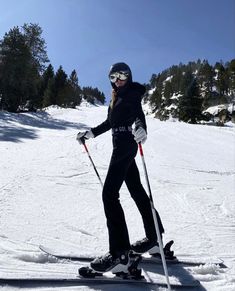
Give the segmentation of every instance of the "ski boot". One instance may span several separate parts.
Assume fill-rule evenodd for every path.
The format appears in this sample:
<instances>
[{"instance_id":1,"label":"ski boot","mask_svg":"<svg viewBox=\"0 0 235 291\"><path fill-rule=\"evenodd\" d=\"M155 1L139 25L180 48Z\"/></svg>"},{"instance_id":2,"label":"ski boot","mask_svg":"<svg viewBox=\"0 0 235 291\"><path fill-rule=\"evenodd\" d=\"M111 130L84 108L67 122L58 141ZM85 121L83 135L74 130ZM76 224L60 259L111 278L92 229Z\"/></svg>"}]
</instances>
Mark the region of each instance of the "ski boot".
<instances>
[{"instance_id":1,"label":"ski boot","mask_svg":"<svg viewBox=\"0 0 235 291\"><path fill-rule=\"evenodd\" d=\"M168 242L163 249L164 251L165 259L168 260L176 260L176 257L174 256L174 252L175 251L171 250L171 246L173 245L174 241L172 240ZM154 253L154 252L151 253L149 252L150 255L157 258L161 258L160 251L159 249L159 252Z\"/></svg>"},{"instance_id":2,"label":"ski boot","mask_svg":"<svg viewBox=\"0 0 235 291\"><path fill-rule=\"evenodd\" d=\"M160 253L160 251L158 243L156 240L149 240L147 237L143 239L138 241L131 245L132 252L135 254L143 254L147 252L149 252L151 254Z\"/></svg>"},{"instance_id":3,"label":"ski boot","mask_svg":"<svg viewBox=\"0 0 235 291\"><path fill-rule=\"evenodd\" d=\"M141 273L141 269L138 269L138 265L141 259L141 256L135 258L131 260L130 257L129 251L125 251L117 257L115 258L109 253L103 256L99 257L95 259L91 262L90 267L83 267L79 269L79 275L86 278L93 278L97 276L101 276L105 273L110 271L118 277L125 279L140 279L142 278Z\"/></svg>"}]
</instances>

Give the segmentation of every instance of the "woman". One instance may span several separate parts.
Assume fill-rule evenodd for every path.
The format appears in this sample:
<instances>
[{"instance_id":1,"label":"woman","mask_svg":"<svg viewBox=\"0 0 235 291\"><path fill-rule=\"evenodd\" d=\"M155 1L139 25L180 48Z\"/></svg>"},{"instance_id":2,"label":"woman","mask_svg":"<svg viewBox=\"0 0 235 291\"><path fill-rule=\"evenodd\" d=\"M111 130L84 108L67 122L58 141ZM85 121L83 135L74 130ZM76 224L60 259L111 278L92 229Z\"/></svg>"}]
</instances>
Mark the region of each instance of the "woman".
<instances>
[{"instance_id":1,"label":"woman","mask_svg":"<svg viewBox=\"0 0 235 291\"><path fill-rule=\"evenodd\" d=\"M141 102L142 97L145 92L145 87L138 83L132 81L132 74L128 65L124 63L117 63L110 67L109 78L113 89L112 94L112 99L108 111L107 119L99 125L85 132L78 132L77 139L80 143L85 139L95 137L111 129L112 129L113 151L110 163L104 185L102 195L109 235L109 253L92 261L91 266L95 271L100 272L112 271L113 273L120 272L127 272L129 264L129 251L132 250L137 253L143 253L148 251L152 253L159 253L157 238L149 199L141 183L138 169L135 160L139 142L144 143L147 138L147 133L145 117L142 109ZM129 237L126 223L123 211L119 199L119 191L124 181L141 214L143 221L146 234L146 238L130 245ZM159 223L160 233L164 233L160 218L157 214ZM131 128L134 123L134 129Z\"/></svg>"}]
</instances>

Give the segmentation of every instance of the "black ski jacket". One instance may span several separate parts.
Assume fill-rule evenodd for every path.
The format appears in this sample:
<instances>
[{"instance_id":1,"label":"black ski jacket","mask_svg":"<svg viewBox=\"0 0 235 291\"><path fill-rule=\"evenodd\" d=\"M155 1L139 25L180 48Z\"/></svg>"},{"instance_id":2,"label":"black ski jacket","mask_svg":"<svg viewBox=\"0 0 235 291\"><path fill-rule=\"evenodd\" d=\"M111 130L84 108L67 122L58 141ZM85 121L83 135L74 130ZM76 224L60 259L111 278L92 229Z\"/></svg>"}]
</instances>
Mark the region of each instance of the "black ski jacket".
<instances>
[{"instance_id":1,"label":"black ski jacket","mask_svg":"<svg viewBox=\"0 0 235 291\"><path fill-rule=\"evenodd\" d=\"M145 116L142 109L141 103L142 97L145 92L145 87L137 82L132 82L123 87L125 88L120 87L117 91L117 97L114 103L112 109L109 105L107 119L102 123L96 127L91 129L95 137L109 130L125 126L126 127L132 126L133 123L135 123L135 128L143 127L147 132Z\"/></svg>"}]
</instances>

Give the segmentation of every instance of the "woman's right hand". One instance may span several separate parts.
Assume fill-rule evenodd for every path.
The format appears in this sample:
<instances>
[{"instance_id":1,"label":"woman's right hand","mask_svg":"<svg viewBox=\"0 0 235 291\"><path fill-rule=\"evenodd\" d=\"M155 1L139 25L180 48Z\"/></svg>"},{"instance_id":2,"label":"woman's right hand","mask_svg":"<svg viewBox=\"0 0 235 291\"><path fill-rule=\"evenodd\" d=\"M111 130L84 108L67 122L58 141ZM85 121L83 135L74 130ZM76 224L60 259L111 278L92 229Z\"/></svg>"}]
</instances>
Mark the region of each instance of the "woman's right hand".
<instances>
[{"instance_id":1,"label":"woman's right hand","mask_svg":"<svg viewBox=\"0 0 235 291\"><path fill-rule=\"evenodd\" d=\"M89 131L78 132L77 136L76 138L79 143L82 144L84 143L85 139L94 138L94 135L91 130L87 130Z\"/></svg>"}]
</instances>

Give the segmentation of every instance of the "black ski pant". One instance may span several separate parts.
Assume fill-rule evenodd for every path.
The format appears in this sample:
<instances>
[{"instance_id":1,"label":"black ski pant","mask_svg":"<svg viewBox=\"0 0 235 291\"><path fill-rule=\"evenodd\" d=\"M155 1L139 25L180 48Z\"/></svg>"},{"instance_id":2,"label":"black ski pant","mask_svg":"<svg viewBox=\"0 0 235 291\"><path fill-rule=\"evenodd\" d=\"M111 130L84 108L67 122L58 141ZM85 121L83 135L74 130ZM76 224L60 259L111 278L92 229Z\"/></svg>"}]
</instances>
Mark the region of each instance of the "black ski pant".
<instances>
[{"instance_id":1,"label":"black ski pant","mask_svg":"<svg viewBox=\"0 0 235 291\"><path fill-rule=\"evenodd\" d=\"M139 210L142 217L146 235L150 239L157 239L151 207L149 198L141 183L138 169L135 161L135 157L137 153L138 147L131 134L129 137L126 133L126 137L119 135L113 137L113 143L114 147L104 186L102 195L104 207L109 235L109 242L110 252L113 256L117 256L120 252L130 249L130 244L128 232L123 210L119 200L119 191L124 180L129 191ZM164 230L159 216L157 212L157 216L161 234Z\"/></svg>"}]
</instances>

